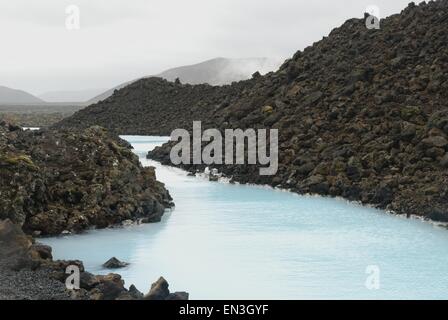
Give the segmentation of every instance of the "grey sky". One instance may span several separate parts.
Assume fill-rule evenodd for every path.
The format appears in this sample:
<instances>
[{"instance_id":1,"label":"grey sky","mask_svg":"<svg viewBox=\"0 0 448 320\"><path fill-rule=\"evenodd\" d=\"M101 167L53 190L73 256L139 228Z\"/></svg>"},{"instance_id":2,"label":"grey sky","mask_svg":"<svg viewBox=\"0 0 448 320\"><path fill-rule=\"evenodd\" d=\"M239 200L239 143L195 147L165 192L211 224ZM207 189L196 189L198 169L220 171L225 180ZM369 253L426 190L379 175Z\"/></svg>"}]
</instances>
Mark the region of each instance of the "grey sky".
<instances>
[{"instance_id":1,"label":"grey sky","mask_svg":"<svg viewBox=\"0 0 448 320\"><path fill-rule=\"evenodd\" d=\"M258 57L287 58L326 35L335 27L352 17L361 17L366 7L373 4L381 8L381 17L400 12L410 0L349 0L345 1L315 0L99 0L0 0L0 38L2 43L0 53L0 85L26 90L34 94L56 90L79 90L93 88L107 88L138 77L157 73L171 67L195 63L219 56L233 58ZM81 30L68 31L65 26L66 6L76 4L80 9Z\"/></svg>"}]
</instances>

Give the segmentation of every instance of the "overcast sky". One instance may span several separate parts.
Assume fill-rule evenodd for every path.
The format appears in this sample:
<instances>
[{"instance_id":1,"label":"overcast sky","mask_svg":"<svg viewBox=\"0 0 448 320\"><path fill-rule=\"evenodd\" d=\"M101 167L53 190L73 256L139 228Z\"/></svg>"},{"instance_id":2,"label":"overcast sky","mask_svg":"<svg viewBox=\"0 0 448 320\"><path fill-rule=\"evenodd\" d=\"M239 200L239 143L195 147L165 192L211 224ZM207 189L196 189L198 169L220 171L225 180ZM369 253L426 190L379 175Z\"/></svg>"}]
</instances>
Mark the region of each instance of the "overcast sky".
<instances>
[{"instance_id":1,"label":"overcast sky","mask_svg":"<svg viewBox=\"0 0 448 320\"><path fill-rule=\"evenodd\" d=\"M408 4L409 0L348 0L344 1L326 0L70 0L0 0L0 85L26 90L34 94L57 90L75 90L112 87L122 82L143 76L158 73L168 68L195 63L216 57L242 58L247 57L268 57L285 59L328 34L332 29L351 17L361 17L367 6L374 4L380 8L382 17L399 12ZM80 10L80 30L70 30L66 28L66 8L70 5L77 5Z\"/></svg>"}]
</instances>

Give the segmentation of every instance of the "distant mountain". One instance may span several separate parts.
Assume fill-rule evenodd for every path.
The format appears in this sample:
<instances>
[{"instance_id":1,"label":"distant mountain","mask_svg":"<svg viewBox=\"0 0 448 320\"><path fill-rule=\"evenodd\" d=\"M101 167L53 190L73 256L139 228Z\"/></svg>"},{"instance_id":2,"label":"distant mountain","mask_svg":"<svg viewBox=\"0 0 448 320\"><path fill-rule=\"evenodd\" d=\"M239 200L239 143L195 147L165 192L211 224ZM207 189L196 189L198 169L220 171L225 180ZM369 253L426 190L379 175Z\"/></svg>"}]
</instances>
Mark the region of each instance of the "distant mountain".
<instances>
[{"instance_id":1,"label":"distant mountain","mask_svg":"<svg viewBox=\"0 0 448 320\"><path fill-rule=\"evenodd\" d=\"M182 83L195 84L225 85L237 81L245 80L251 78L252 74L258 71L262 74L277 70L283 61L266 58L248 58L238 59L216 58L207 61L192 65L179 67L167 70L155 76L163 78L173 82L178 77ZM124 83L105 92L88 101L88 105L104 100L113 94L115 90L121 89L139 79Z\"/></svg>"},{"instance_id":2,"label":"distant mountain","mask_svg":"<svg viewBox=\"0 0 448 320\"><path fill-rule=\"evenodd\" d=\"M93 97L97 96L108 89L100 88L102 89L92 89L73 91L53 91L44 93L38 96L39 98L47 102L85 102Z\"/></svg>"},{"instance_id":3,"label":"distant mountain","mask_svg":"<svg viewBox=\"0 0 448 320\"><path fill-rule=\"evenodd\" d=\"M9 87L0 86L0 104L28 104L43 103L44 101L24 91L8 88Z\"/></svg>"},{"instance_id":4,"label":"distant mountain","mask_svg":"<svg viewBox=\"0 0 448 320\"><path fill-rule=\"evenodd\" d=\"M195 84L201 84L206 83L212 85L222 85L229 84L235 81L248 80L254 72L258 71L262 74L272 71L275 71L280 65L282 61L276 61L266 58L255 58L235 59L217 58L197 64L170 69L156 76L161 77L170 81L174 81L178 77L182 83Z\"/></svg>"}]
</instances>

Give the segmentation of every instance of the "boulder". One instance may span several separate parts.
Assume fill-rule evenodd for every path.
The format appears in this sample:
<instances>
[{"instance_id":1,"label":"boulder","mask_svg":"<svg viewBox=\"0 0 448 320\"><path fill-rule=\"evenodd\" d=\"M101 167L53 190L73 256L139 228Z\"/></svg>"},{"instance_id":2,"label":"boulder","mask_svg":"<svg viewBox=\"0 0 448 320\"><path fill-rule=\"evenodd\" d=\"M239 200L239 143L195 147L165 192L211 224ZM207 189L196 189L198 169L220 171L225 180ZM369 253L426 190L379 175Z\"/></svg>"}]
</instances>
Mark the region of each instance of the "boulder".
<instances>
[{"instance_id":1,"label":"boulder","mask_svg":"<svg viewBox=\"0 0 448 320\"><path fill-rule=\"evenodd\" d=\"M53 258L52 253L52 249L50 246L41 244L40 243L36 243L31 246L31 250L33 250L38 254L41 259L48 260L52 260Z\"/></svg>"},{"instance_id":2,"label":"boulder","mask_svg":"<svg viewBox=\"0 0 448 320\"><path fill-rule=\"evenodd\" d=\"M124 281L122 280L120 275L116 274L109 274L105 276L97 276L99 283L95 288L99 294L97 297L99 297L103 300L114 300L121 296L122 294L126 293L126 289L124 287Z\"/></svg>"},{"instance_id":3,"label":"boulder","mask_svg":"<svg viewBox=\"0 0 448 320\"><path fill-rule=\"evenodd\" d=\"M315 166L313 163L308 163L301 165L297 170L297 172L303 175L307 175L309 173L314 170Z\"/></svg>"},{"instance_id":4,"label":"boulder","mask_svg":"<svg viewBox=\"0 0 448 320\"><path fill-rule=\"evenodd\" d=\"M417 106L406 106L402 108L400 113L403 120L409 121L421 115L422 113L421 108Z\"/></svg>"},{"instance_id":5,"label":"boulder","mask_svg":"<svg viewBox=\"0 0 448 320\"><path fill-rule=\"evenodd\" d=\"M176 292L174 293L170 293L166 299L167 300L189 300L189 294L186 292Z\"/></svg>"},{"instance_id":6,"label":"boulder","mask_svg":"<svg viewBox=\"0 0 448 320\"><path fill-rule=\"evenodd\" d=\"M303 105L306 106L304 107L313 105L316 103L323 97L323 93L319 91L316 91L306 96L303 101Z\"/></svg>"},{"instance_id":7,"label":"boulder","mask_svg":"<svg viewBox=\"0 0 448 320\"><path fill-rule=\"evenodd\" d=\"M442 167L447 168L448 168L448 153L446 153L442 159L441 158L440 164Z\"/></svg>"},{"instance_id":8,"label":"boulder","mask_svg":"<svg viewBox=\"0 0 448 320\"><path fill-rule=\"evenodd\" d=\"M422 140L422 143L427 147L446 148L444 147L448 146L448 141L445 137L441 136L433 136Z\"/></svg>"},{"instance_id":9,"label":"boulder","mask_svg":"<svg viewBox=\"0 0 448 320\"><path fill-rule=\"evenodd\" d=\"M259 71L256 71L256 72L252 74L252 78L256 79L261 77L261 75Z\"/></svg>"},{"instance_id":10,"label":"boulder","mask_svg":"<svg viewBox=\"0 0 448 320\"><path fill-rule=\"evenodd\" d=\"M144 298L144 294L137 289L134 285L131 285L129 288L129 294L132 298L137 299L142 299Z\"/></svg>"},{"instance_id":11,"label":"boulder","mask_svg":"<svg viewBox=\"0 0 448 320\"><path fill-rule=\"evenodd\" d=\"M95 287L100 283L100 279L96 276L88 272L82 272L80 275L80 287L87 290L91 290Z\"/></svg>"},{"instance_id":12,"label":"boulder","mask_svg":"<svg viewBox=\"0 0 448 320\"><path fill-rule=\"evenodd\" d=\"M103 267L109 269L114 269L123 268L129 265L129 263L125 262L123 262L114 257L113 257L107 261L103 265Z\"/></svg>"},{"instance_id":13,"label":"boulder","mask_svg":"<svg viewBox=\"0 0 448 320\"><path fill-rule=\"evenodd\" d=\"M447 135L448 133L448 110L440 110L438 111L433 113L430 117L428 123L428 127L431 128L437 128L441 130L444 130Z\"/></svg>"},{"instance_id":14,"label":"boulder","mask_svg":"<svg viewBox=\"0 0 448 320\"><path fill-rule=\"evenodd\" d=\"M435 221L444 222L448 222L448 211L445 211L439 208L433 208L428 215L428 218Z\"/></svg>"},{"instance_id":15,"label":"boulder","mask_svg":"<svg viewBox=\"0 0 448 320\"><path fill-rule=\"evenodd\" d=\"M264 106L263 108L262 106L261 112L264 114L270 114L274 112L274 108L271 106Z\"/></svg>"},{"instance_id":16,"label":"boulder","mask_svg":"<svg viewBox=\"0 0 448 320\"><path fill-rule=\"evenodd\" d=\"M9 268L16 271L24 269L35 269L40 266L41 262L38 254L31 250L33 243L32 238L24 234L19 225L12 223L9 219L1 221L0 219L0 260Z\"/></svg>"},{"instance_id":17,"label":"boulder","mask_svg":"<svg viewBox=\"0 0 448 320\"><path fill-rule=\"evenodd\" d=\"M147 293L144 297L145 300L166 300L169 296L170 293L168 288L169 286L167 281L162 277L160 277L156 282L152 284L151 288L148 294Z\"/></svg>"}]
</instances>

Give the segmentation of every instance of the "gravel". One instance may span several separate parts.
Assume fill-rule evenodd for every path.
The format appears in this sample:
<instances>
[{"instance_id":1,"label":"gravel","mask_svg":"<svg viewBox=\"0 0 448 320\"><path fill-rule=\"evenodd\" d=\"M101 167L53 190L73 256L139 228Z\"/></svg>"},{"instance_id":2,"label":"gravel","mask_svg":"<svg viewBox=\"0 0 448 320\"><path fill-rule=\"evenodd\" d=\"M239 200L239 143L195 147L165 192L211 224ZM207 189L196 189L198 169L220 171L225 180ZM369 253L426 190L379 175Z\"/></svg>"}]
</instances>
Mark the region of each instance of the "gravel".
<instances>
[{"instance_id":1,"label":"gravel","mask_svg":"<svg viewBox=\"0 0 448 320\"><path fill-rule=\"evenodd\" d=\"M46 269L40 269L33 271L29 270L13 271L0 264L0 300L70 300L70 294L66 289L64 284L54 279L50 278L50 270Z\"/></svg>"}]
</instances>

